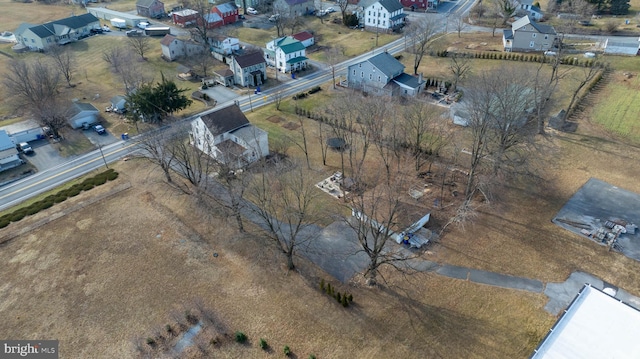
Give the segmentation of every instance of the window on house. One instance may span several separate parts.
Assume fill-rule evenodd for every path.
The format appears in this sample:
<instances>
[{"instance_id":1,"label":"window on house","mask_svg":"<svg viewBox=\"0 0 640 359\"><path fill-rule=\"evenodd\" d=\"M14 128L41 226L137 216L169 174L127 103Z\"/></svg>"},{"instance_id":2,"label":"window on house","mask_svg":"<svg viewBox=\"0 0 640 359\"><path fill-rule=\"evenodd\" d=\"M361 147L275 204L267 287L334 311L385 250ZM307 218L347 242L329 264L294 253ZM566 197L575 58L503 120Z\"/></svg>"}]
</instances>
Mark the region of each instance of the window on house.
<instances>
[{"instance_id":1,"label":"window on house","mask_svg":"<svg viewBox=\"0 0 640 359\"><path fill-rule=\"evenodd\" d=\"M536 38L537 33L536 35L536 33L532 33L532 37L535 38Z\"/></svg>"},{"instance_id":2,"label":"window on house","mask_svg":"<svg viewBox=\"0 0 640 359\"><path fill-rule=\"evenodd\" d=\"M369 80L372 80L372 74L369 74Z\"/></svg>"},{"instance_id":3,"label":"window on house","mask_svg":"<svg viewBox=\"0 0 640 359\"><path fill-rule=\"evenodd\" d=\"M386 21L383 21L383 26L386 26Z\"/></svg>"},{"instance_id":4,"label":"window on house","mask_svg":"<svg viewBox=\"0 0 640 359\"><path fill-rule=\"evenodd\" d=\"M548 39L548 35L545 35L544 38L545 40Z\"/></svg>"},{"instance_id":5,"label":"window on house","mask_svg":"<svg viewBox=\"0 0 640 359\"><path fill-rule=\"evenodd\" d=\"M364 72L361 72L361 78L364 78Z\"/></svg>"},{"instance_id":6,"label":"window on house","mask_svg":"<svg viewBox=\"0 0 640 359\"><path fill-rule=\"evenodd\" d=\"M381 80L381 76L378 76L378 82L382 81Z\"/></svg>"},{"instance_id":7,"label":"window on house","mask_svg":"<svg viewBox=\"0 0 640 359\"><path fill-rule=\"evenodd\" d=\"M354 68L353 73L354 77L356 75L356 71Z\"/></svg>"},{"instance_id":8,"label":"window on house","mask_svg":"<svg viewBox=\"0 0 640 359\"><path fill-rule=\"evenodd\" d=\"M535 41L530 41L530 43L529 47L533 48L535 45Z\"/></svg>"}]
</instances>

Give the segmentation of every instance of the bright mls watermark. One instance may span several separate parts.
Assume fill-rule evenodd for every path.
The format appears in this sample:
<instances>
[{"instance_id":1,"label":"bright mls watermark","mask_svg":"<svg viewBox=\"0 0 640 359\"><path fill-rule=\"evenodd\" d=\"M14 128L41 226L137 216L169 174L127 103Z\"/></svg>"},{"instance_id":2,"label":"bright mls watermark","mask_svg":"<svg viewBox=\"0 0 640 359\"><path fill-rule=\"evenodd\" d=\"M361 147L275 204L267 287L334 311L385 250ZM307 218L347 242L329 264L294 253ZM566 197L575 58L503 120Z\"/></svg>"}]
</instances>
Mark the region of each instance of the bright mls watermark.
<instances>
[{"instance_id":1,"label":"bright mls watermark","mask_svg":"<svg viewBox=\"0 0 640 359\"><path fill-rule=\"evenodd\" d=\"M59 340L0 340L0 359L28 358L41 359L59 359L58 350Z\"/></svg>"}]
</instances>

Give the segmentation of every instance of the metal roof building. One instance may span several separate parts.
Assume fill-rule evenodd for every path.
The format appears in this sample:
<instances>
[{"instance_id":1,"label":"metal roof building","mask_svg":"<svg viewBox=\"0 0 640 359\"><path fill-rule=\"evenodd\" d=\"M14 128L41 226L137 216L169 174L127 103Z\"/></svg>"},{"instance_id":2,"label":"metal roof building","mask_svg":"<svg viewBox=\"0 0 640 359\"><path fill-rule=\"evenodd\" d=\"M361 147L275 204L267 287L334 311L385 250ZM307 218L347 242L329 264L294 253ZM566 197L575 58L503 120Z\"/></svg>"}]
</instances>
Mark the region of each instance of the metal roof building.
<instances>
[{"instance_id":1,"label":"metal roof building","mask_svg":"<svg viewBox=\"0 0 640 359\"><path fill-rule=\"evenodd\" d=\"M88 13L92 14L99 19L108 20L115 18L117 18L125 20L126 24L131 27L137 27L138 23L148 21L148 19L139 16L113 10L102 7L88 7L87 10Z\"/></svg>"}]
</instances>

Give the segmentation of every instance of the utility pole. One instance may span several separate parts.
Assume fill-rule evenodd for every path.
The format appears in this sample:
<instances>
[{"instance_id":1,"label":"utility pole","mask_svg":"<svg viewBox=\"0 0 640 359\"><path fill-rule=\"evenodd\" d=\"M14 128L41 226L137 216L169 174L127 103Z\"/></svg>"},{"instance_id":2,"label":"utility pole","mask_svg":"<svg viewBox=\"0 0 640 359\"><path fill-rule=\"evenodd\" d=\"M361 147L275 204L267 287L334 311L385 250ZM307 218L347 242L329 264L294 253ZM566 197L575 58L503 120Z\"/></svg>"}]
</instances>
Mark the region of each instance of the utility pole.
<instances>
[{"instance_id":1,"label":"utility pole","mask_svg":"<svg viewBox=\"0 0 640 359\"><path fill-rule=\"evenodd\" d=\"M98 144L99 150L101 154L103 160L106 168L109 169L108 164L105 157L103 152L102 149L102 144Z\"/></svg>"}]
</instances>

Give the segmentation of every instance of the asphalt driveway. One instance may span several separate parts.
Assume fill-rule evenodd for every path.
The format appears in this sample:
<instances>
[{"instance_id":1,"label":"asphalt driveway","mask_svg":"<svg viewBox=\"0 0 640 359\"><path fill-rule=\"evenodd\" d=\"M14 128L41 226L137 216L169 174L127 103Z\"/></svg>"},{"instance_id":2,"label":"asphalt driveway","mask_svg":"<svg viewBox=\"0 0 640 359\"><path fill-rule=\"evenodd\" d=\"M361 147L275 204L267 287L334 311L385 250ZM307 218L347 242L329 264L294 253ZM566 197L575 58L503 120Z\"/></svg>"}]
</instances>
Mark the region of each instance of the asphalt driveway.
<instances>
[{"instance_id":1,"label":"asphalt driveway","mask_svg":"<svg viewBox=\"0 0 640 359\"><path fill-rule=\"evenodd\" d=\"M217 85L200 91L207 94L211 98L215 99L218 104L229 102L241 96L240 95L226 87L219 85Z\"/></svg>"},{"instance_id":2,"label":"asphalt driveway","mask_svg":"<svg viewBox=\"0 0 640 359\"><path fill-rule=\"evenodd\" d=\"M120 139L113 136L107 129L104 134L100 135L92 129L87 130L82 130L85 135L93 145L97 147L101 145L104 146L117 142Z\"/></svg>"},{"instance_id":3,"label":"asphalt driveway","mask_svg":"<svg viewBox=\"0 0 640 359\"><path fill-rule=\"evenodd\" d=\"M34 153L23 157L25 159L37 168L38 171L41 171L58 166L70 160L70 158L62 157L57 149L47 140L43 139L44 140L32 141L28 143L33 147Z\"/></svg>"}]
</instances>

